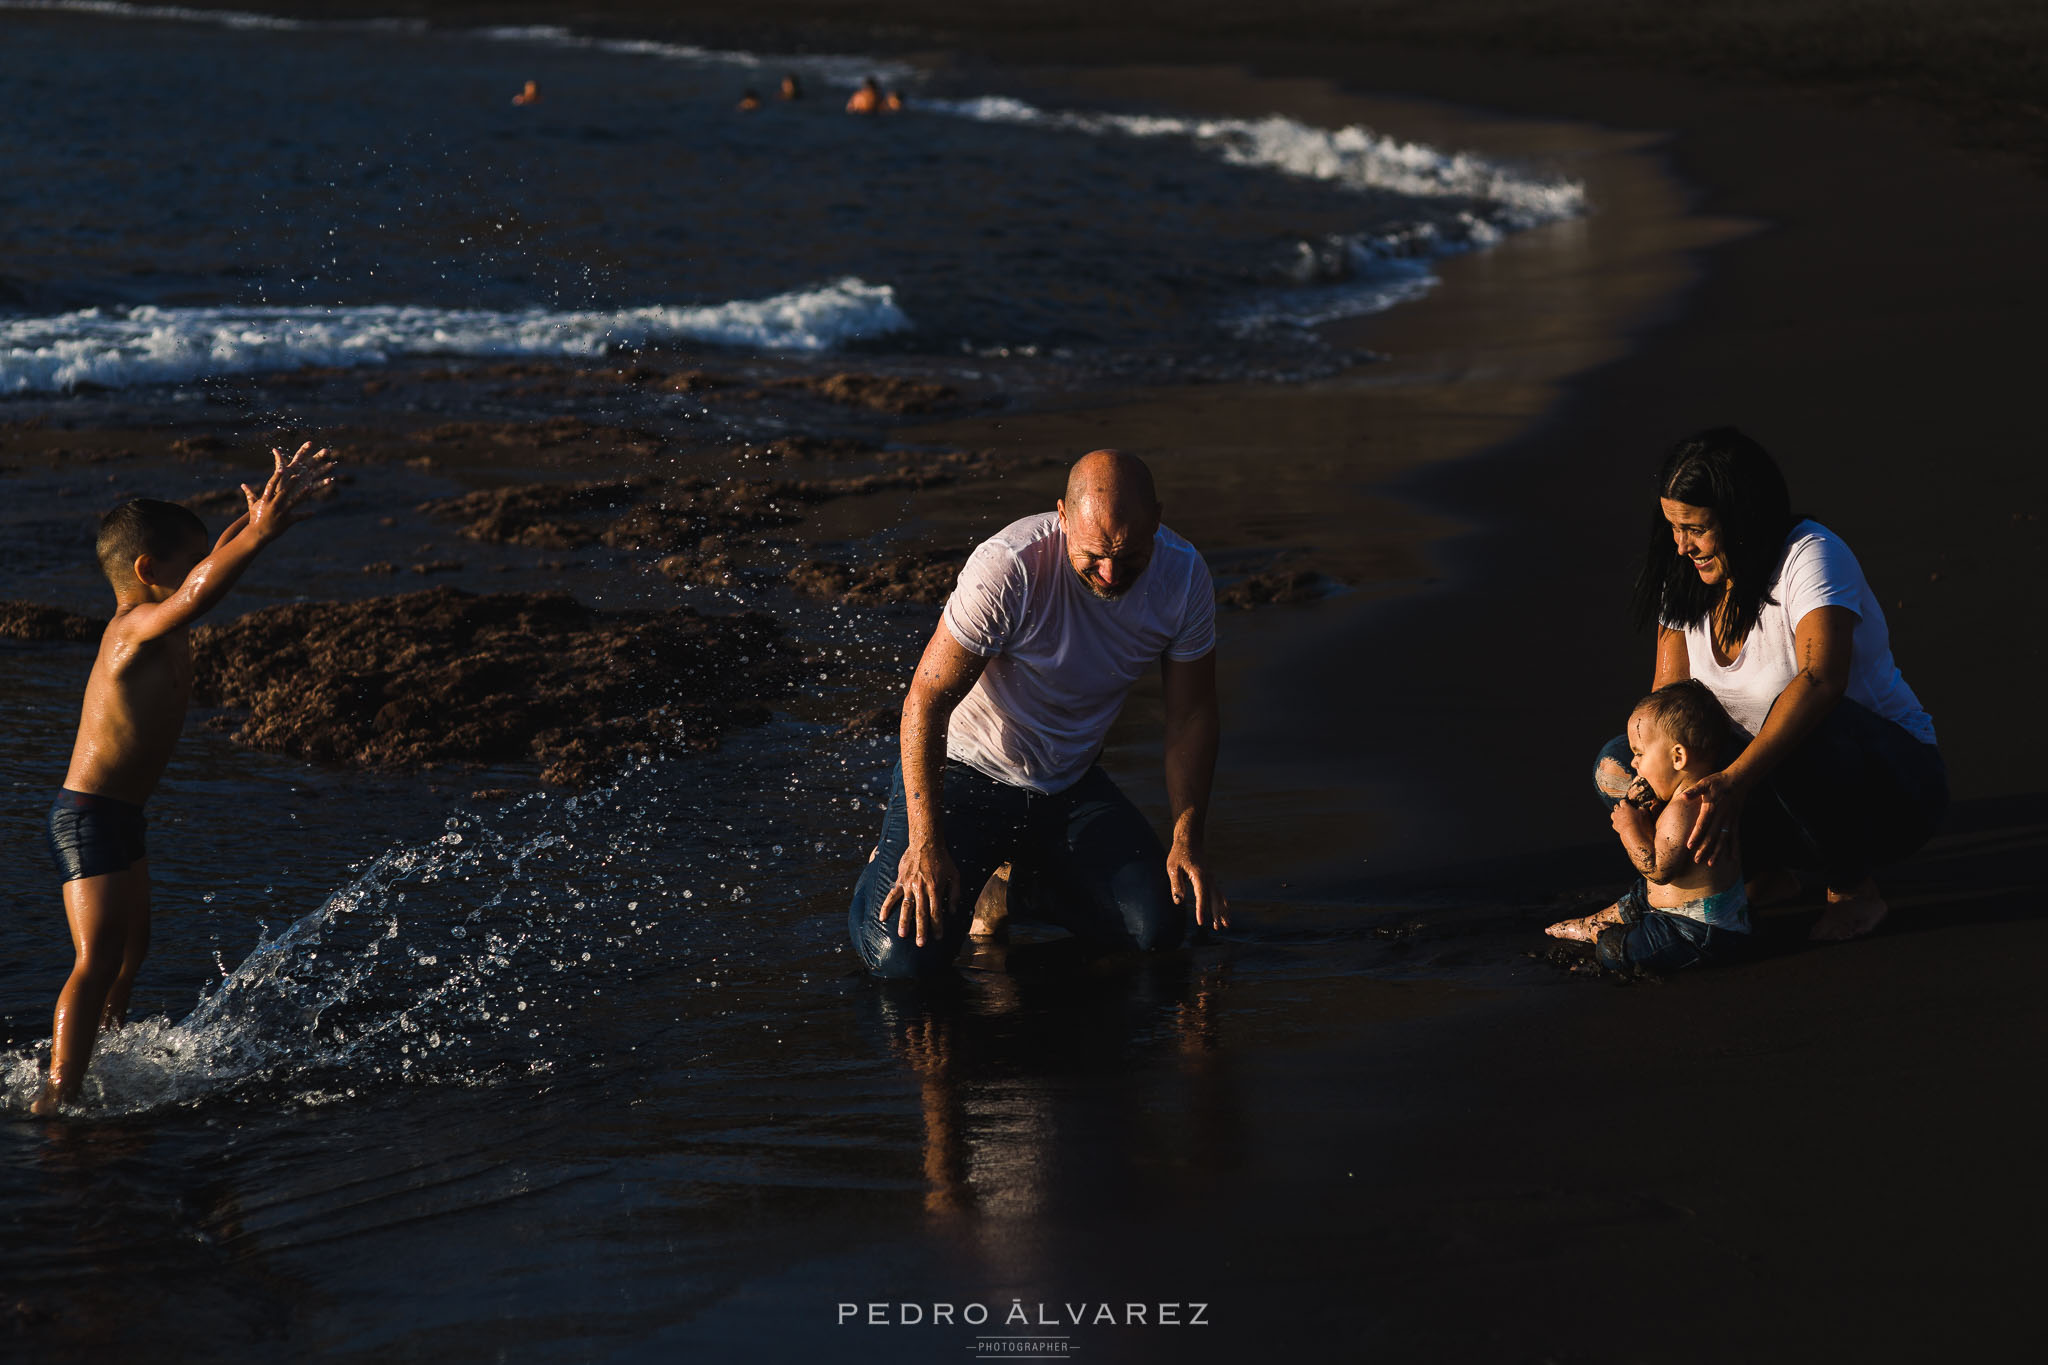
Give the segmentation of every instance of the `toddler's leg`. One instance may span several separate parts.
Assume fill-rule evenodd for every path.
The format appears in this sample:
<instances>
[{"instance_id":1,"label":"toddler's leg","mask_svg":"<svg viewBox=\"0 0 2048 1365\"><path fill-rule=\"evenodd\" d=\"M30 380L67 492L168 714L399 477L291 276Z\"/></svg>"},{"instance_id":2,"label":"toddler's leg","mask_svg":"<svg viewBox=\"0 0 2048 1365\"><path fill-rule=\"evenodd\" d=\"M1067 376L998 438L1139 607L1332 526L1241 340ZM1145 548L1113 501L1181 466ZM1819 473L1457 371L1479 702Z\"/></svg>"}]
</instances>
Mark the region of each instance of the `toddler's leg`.
<instances>
[{"instance_id":1,"label":"toddler's leg","mask_svg":"<svg viewBox=\"0 0 2048 1365\"><path fill-rule=\"evenodd\" d=\"M1622 924L1622 911L1618 901L1592 915L1557 922L1545 928L1546 935L1558 939L1585 942L1594 942L1604 928Z\"/></svg>"},{"instance_id":2,"label":"toddler's leg","mask_svg":"<svg viewBox=\"0 0 2048 1365\"><path fill-rule=\"evenodd\" d=\"M130 936L129 910L137 898L132 886L137 869L132 869L69 881L63 885L63 898L75 949L75 965L59 997L54 1014L52 1058L49 1083L31 1110L47 1115L79 1093L110 993L121 974ZM147 903L146 872L142 874L142 900Z\"/></svg>"},{"instance_id":3,"label":"toddler's leg","mask_svg":"<svg viewBox=\"0 0 2048 1365\"><path fill-rule=\"evenodd\" d=\"M145 861L139 861L129 868L124 911L127 929L119 971L108 993L100 1021L101 1030L118 1029L126 1022L130 996L136 976L148 950L151 930L150 902L151 886Z\"/></svg>"}]
</instances>

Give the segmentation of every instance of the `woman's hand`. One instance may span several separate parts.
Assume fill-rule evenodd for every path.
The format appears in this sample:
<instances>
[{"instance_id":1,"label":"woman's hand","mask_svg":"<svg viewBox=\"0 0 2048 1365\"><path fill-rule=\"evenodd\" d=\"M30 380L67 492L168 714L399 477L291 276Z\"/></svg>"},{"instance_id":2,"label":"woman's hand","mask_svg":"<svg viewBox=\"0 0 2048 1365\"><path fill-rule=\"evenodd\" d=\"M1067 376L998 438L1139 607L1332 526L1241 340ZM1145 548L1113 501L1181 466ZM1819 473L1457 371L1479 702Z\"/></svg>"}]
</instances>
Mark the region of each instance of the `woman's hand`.
<instances>
[{"instance_id":1,"label":"woman's hand","mask_svg":"<svg viewBox=\"0 0 2048 1365\"><path fill-rule=\"evenodd\" d=\"M1734 856L1743 808L1749 789L1746 782L1726 770L1710 775L1682 790L1680 796L1701 802L1701 809L1687 838L1687 849L1696 864L1710 867L1723 858Z\"/></svg>"}]
</instances>

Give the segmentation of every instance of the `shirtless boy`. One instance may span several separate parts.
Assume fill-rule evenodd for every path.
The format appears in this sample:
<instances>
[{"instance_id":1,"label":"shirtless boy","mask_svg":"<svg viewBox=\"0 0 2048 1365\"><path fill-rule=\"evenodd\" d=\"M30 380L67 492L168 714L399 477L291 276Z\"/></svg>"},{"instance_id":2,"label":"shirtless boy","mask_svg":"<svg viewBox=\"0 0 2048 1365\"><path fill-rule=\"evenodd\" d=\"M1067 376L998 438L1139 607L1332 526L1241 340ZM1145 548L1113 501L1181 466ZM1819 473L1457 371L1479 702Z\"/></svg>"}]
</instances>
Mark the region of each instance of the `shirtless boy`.
<instances>
[{"instance_id":1,"label":"shirtless boy","mask_svg":"<svg viewBox=\"0 0 2048 1365\"><path fill-rule=\"evenodd\" d=\"M1686 844L1701 807L1693 786L1735 759L1742 738L1709 688L1694 679L1663 686L1637 704L1626 729L1637 778L1628 795L1614 803L1611 822L1640 878L1617 902L1594 915L1553 924L1545 930L1550 937L1594 943L1602 964L1611 968L1634 966L1663 971L1727 961L1739 955L1749 942L1750 920L1738 858L1720 858L1711 867L1694 861Z\"/></svg>"},{"instance_id":2,"label":"shirtless boy","mask_svg":"<svg viewBox=\"0 0 2048 1365\"><path fill-rule=\"evenodd\" d=\"M325 483L333 464L307 443L289 458L274 449L275 471L260 492L243 484L248 510L209 547L204 525L192 512L175 504L144 499L116 507L102 522L96 551L118 602L88 681L70 769L47 821L51 850L63 880L62 897L77 957L56 1005L50 1076L32 1111L48 1115L77 1097L100 1029L119 1028L149 939L150 889L144 840L143 805L155 789L181 731L193 680L189 626L221 599L263 548L292 524L295 506Z\"/></svg>"}]
</instances>

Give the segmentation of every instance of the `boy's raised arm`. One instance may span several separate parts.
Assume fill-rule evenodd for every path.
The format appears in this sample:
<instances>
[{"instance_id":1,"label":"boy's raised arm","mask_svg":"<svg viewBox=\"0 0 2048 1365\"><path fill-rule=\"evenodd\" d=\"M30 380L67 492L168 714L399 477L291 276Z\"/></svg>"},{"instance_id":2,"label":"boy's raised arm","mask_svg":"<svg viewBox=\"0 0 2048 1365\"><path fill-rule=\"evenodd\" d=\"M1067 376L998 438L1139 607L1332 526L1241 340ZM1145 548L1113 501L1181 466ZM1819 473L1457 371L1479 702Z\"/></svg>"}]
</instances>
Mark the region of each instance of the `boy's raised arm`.
<instances>
[{"instance_id":1,"label":"boy's raised arm","mask_svg":"<svg viewBox=\"0 0 2048 1365\"><path fill-rule=\"evenodd\" d=\"M246 509L243 514L227 526L217 539L212 553L217 553L239 534L248 524L248 514Z\"/></svg>"},{"instance_id":2,"label":"boy's raised arm","mask_svg":"<svg viewBox=\"0 0 2048 1365\"><path fill-rule=\"evenodd\" d=\"M295 521L294 511L303 500L328 482L334 464L325 448L315 453L308 441L289 458L273 447L275 470L261 491L241 485L249 507L219 540L211 553L188 573L178 591L162 602L140 604L127 613L123 625L127 634L139 640L160 636L187 625L215 605L229 590L264 546L279 536Z\"/></svg>"}]
</instances>

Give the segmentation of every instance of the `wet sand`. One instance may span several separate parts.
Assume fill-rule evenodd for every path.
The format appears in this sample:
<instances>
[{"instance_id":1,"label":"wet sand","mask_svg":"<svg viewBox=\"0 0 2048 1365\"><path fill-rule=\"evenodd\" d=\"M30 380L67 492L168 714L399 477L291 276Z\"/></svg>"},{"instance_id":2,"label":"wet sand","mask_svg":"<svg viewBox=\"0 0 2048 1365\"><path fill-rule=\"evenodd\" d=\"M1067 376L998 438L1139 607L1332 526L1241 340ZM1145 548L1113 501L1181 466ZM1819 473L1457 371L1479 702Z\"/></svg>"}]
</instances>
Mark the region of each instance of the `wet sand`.
<instances>
[{"instance_id":1,"label":"wet sand","mask_svg":"<svg viewBox=\"0 0 2048 1365\"><path fill-rule=\"evenodd\" d=\"M1240 1359L1281 1347L1351 1358L1704 1359L1973 1354L2020 1340L2042 1181L2030 1174L2043 1022L2034 983L2048 832L2039 743L1998 702L2040 668L2028 589L2040 578L2042 474L2030 409L2048 189L2013 159L1959 147L1939 118L1494 54L1264 46L1235 55L1286 74L1492 105L1522 122L1201 72L1105 70L1128 49L1104 40L1097 66L1038 79L1198 89L1206 99L1426 129L1434 118L1497 147L1579 156L1599 211L1444 266L1436 295L1346 331L1388 361L1305 389L1182 389L1032 414L919 423L918 440L1023 457L1111 442L1157 457L1175 526L1261 563L1310 565L1349 591L1226 618L1228 731L1214 839L1246 905L1248 933L1164 991L1172 1028L1133 1036L1110 1019L1147 994L1022 979L1023 1006L895 1000L853 981L825 1052L887 1046L918 1087L921 1180L880 1197L769 1198L730 1228L734 1266L580 1349L572 1314L553 1322L555 1355L945 1358L971 1333L839 1327L840 1301L1205 1302L1217 1327L1077 1332L1074 1345L1110 1359ZM1800 949L1810 904L1767 918L1774 955L1752 967L1624 990L1532 961L1543 921L1619 878L1582 785L1589 758L1648 675L1648 648L1620 624L1647 469L1673 435L1732 419L1781 453L1798 499L1849 538L1890 607L1900 661L1940 726L1959 798L1945 834L1893 877L1894 923L1865 943ZM910 496L905 537L943 542L1044 504L1045 475ZM1155 803L1156 731L1140 699L1110 758ZM763 1115L799 1099L836 1102L795 1082L761 1101Z\"/></svg>"}]
</instances>

